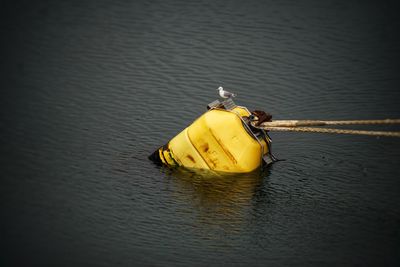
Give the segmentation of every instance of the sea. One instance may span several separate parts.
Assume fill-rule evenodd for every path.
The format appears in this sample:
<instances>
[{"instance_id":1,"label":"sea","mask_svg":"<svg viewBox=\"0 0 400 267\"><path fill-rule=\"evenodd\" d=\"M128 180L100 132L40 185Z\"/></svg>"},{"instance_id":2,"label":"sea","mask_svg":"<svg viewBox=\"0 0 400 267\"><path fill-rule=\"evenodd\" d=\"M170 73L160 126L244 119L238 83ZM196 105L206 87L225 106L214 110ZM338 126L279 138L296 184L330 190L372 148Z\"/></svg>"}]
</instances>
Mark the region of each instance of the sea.
<instances>
[{"instance_id":1,"label":"sea","mask_svg":"<svg viewBox=\"0 0 400 267\"><path fill-rule=\"evenodd\" d=\"M248 174L215 175L207 172L181 168L172 169L154 164L148 157L205 112L207 104L219 98L217 87L236 93L235 104L271 113L274 119L305 119L328 120L400 118L400 26L399 7L396 1L281 0L224 1L220 0L48 1L6 1L0 3L0 71L0 245L0 266L400 266L400 138L312 133L270 132L273 155L282 160L263 170ZM400 131L400 126L372 126L344 127L352 129Z\"/></svg>"}]
</instances>

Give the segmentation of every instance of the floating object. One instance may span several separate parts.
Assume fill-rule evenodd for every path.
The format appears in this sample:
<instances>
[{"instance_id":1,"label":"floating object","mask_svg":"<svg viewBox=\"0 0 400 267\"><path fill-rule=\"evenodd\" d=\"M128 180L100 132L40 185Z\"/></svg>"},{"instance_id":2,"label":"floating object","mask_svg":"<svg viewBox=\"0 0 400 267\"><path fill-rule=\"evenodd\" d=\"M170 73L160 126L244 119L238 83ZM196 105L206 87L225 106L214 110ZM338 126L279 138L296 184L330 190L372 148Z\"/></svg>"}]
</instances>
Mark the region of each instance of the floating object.
<instances>
[{"instance_id":1,"label":"floating object","mask_svg":"<svg viewBox=\"0 0 400 267\"><path fill-rule=\"evenodd\" d=\"M173 167L182 166L188 168L197 168L223 172L238 173L247 173L269 164L276 160L271 153L271 140L267 133L261 129L257 129L251 126L251 113L246 107L238 106L229 98L221 103L218 99L207 106L208 110L189 126L172 139L165 145L156 150L149 158L155 162Z\"/></svg>"},{"instance_id":2,"label":"floating object","mask_svg":"<svg viewBox=\"0 0 400 267\"><path fill-rule=\"evenodd\" d=\"M237 95L235 94L230 92L223 89L224 88L220 86L217 90L219 90L219 95L223 98L229 98L234 97Z\"/></svg>"},{"instance_id":3,"label":"floating object","mask_svg":"<svg viewBox=\"0 0 400 267\"><path fill-rule=\"evenodd\" d=\"M267 132L271 131L349 134L379 136L400 137L400 131L375 131L323 128L313 126L340 125L359 125L400 124L400 119L368 120L323 121L319 120L273 120L270 114L257 110L251 112L245 107L236 105L231 98L235 95L228 92L219 87L220 96L227 99L222 102L216 100L207 105L208 110L189 126L148 157L155 162L172 167L182 166L188 168L194 168L233 173L248 173L277 161L271 152L271 139Z\"/></svg>"}]
</instances>

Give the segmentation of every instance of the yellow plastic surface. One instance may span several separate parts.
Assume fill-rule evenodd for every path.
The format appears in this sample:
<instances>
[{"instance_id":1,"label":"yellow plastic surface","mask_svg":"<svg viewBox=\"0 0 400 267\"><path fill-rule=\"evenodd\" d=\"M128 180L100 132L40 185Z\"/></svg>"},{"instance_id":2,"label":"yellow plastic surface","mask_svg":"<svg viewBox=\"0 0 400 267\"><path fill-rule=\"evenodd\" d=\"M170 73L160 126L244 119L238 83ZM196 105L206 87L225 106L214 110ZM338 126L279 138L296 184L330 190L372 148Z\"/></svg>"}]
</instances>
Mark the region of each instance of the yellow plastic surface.
<instances>
[{"instance_id":1,"label":"yellow plastic surface","mask_svg":"<svg viewBox=\"0 0 400 267\"><path fill-rule=\"evenodd\" d=\"M165 164L173 166L178 165L190 168L197 168L208 169L218 171L242 173L246 172L250 172L258 168L261 163L261 153L264 154L268 152L266 143L262 140L256 140L245 128L240 117L250 115L246 108L237 107L231 111L217 109L213 109L205 113L189 126L171 140L166 147L160 148L160 157Z\"/></svg>"}]
</instances>

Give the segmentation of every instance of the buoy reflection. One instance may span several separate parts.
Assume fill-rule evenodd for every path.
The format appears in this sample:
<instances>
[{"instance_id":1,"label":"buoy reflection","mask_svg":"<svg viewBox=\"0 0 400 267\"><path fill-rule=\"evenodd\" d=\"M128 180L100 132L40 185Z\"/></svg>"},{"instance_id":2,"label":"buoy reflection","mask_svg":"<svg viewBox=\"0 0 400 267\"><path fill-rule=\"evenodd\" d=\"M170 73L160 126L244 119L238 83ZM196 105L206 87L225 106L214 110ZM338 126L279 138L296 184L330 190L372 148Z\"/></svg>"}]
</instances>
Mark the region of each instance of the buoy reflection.
<instances>
[{"instance_id":1,"label":"buoy reflection","mask_svg":"<svg viewBox=\"0 0 400 267\"><path fill-rule=\"evenodd\" d=\"M204 224L218 226L229 230L229 232L241 229L241 225L249 219L254 208L256 193L267 173L266 171L262 172L258 171L244 174L236 174L224 173L201 170L192 170L181 168L168 170L167 173L172 179L177 189L172 192L180 201L184 201L193 206L193 212L196 213L197 220Z\"/></svg>"}]
</instances>

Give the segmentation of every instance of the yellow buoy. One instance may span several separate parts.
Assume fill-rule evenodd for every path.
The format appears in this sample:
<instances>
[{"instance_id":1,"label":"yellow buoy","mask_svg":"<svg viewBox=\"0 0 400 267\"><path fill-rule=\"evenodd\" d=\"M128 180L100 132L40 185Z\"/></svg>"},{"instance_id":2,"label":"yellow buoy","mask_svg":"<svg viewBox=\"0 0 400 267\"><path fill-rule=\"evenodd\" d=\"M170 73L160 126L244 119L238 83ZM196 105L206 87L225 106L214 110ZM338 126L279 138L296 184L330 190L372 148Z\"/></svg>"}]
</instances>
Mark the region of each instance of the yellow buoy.
<instances>
[{"instance_id":1,"label":"yellow buoy","mask_svg":"<svg viewBox=\"0 0 400 267\"><path fill-rule=\"evenodd\" d=\"M270 138L261 130L252 129L246 121L251 114L246 108L235 105L229 109L220 104L218 107L213 107L202 115L189 126L152 154L149 158L156 162L159 162L169 166L183 166L189 168L196 168L227 172L240 173L244 173L254 171L262 165L263 157L269 154Z\"/></svg>"}]
</instances>

